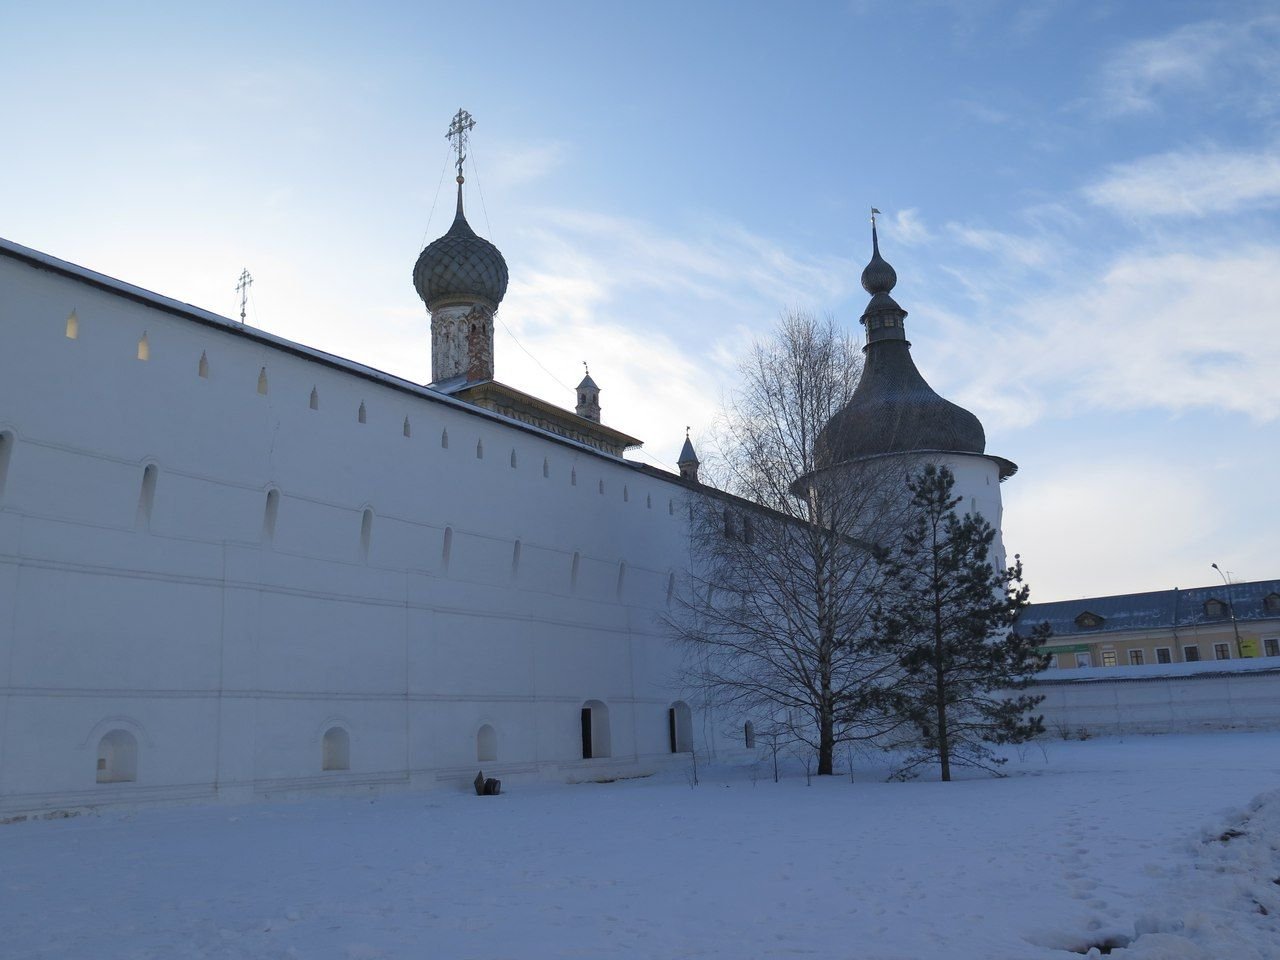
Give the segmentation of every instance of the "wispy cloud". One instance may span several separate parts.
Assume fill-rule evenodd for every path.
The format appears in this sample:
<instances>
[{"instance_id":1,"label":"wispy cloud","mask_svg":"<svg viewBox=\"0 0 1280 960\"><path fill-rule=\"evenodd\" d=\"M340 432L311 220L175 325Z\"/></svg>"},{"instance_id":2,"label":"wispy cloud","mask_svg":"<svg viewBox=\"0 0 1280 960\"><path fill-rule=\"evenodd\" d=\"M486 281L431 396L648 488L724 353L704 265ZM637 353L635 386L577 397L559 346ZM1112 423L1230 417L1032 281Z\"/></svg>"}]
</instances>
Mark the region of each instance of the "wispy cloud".
<instances>
[{"instance_id":1,"label":"wispy cloud","mask_svg":"<svg viewBox=\"0 0 1280 960\"><path fill-rule=\"evenodd\" d=\"M1206 255L1187 252L1164 254L1133 253L1117 257L1088 282L1007 305L1004 317L991 320L982 338L992 346L978 358L971 357L957 379L967 385L961 397L998 426L1026 426L1048 412L1064 416L1083 410L1164 410L1178 412L1207 408L1242 413L1264 422L1280 418L1280 380L1274 374L1280 362L1280 342L1273 336L1275 303L1280 302L1280 246L1256 246ZM963 352L952 359L960 365L966 362Z\"/></svg>"},{"instance_id":2,"label":"wispy cloud","mask_svg":"<svg viewBox=\"0 0 1280 960\"><path fill-rule=\"evenodd\" d=\"M1120 48L1102 68L1098 101L1109 116L1159 110L1161 100L1167 96L1220 88L1223 96L1247 97L1256 109L1275 105L1274 89L1265 85L1280 77L1280 16L1264 16L1240 22L1213 20L1186 25L1161 36L1137 41Z\"/></svg>"},{"instance_id":3,"label":"wispy cloud","mask_svg":"<svg viewBox=\"0 0 1280 960\"><path fill-rule=\"evenodd\" d=\"M1245 206L1271 205L1280 200L1280 152L1275 150L1237 151L1218 149L1177 151L1144 158L1112 167L1102 179L1085 188L1084 194L1091 203L1134 218L1179 216L1196 217L1235 211Z\"/></svg>"},{"instance_id":4,"label":"wispy cloud","mask_svg":"<svg viewBox=\"0 0 1280 960\"><path fill-rule=\"evenodd\" d=\"M916 208L907 208L896 212L893 216L891 222L891 233L894 241L905 246L914 246L929 243L934 237Z\"/></svg>"}]
</instances>

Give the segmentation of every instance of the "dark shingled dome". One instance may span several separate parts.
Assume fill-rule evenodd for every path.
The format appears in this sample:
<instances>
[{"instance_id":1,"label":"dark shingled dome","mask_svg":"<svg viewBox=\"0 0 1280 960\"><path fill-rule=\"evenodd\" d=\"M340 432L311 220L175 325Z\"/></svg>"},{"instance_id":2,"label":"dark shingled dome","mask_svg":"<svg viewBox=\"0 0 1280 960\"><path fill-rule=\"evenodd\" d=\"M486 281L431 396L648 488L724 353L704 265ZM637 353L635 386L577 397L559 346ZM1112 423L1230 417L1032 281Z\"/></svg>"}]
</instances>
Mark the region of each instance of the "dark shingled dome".
<instances>
[{"instance_id":1,"label":"dark shingled dome","mask_svg":"<svg viewBox=\"0 0 1280 960\"><path fill-rule=\"evenodd\" d=\"M478 300L486 302L495 309L504 297L508 283L508 269L504 258L495 245L477 235L468 224L463 213L461 187L459 183L457 211L454 221L447 233L427 246L420 254L413 271L413 284L430 311L438 303L449 301L465 302Z\"/></svg>"},{"instance_id":2,"label":"dark shingled dome","mask_svg":"<svg viewBox=\"0 0 1280 960\"><path fill-rule=\"evenodd\" d=\"M911 358L909 343L904 340L883 340L868 349L863 374L850 402L832 417L817 438L815 453L819 466L831 466L851 460L888 453L919 451L947 451L983 454L985 450L985 432L976 415L940 397L922 377Z\"/></svg>"},{"instance_id":3,"label":"dark shingled dome","mask_svg":"<svg viewBox=\"0 0 1280 960\"><path fill-rule=\"evenodd\" d=\"M914 364L904 329L905 312L889 294L898 281L894 269L881 257L873 225L873 256L862 275L863 286L872 297L862 318L868 334L863 374L849 402L831 418L817 438L814 455L821 468L857 459L891 453L919 451L942 451L984 454L986 435L976 415L940 397L926 382Z\"/></svg>"}]
</instances>

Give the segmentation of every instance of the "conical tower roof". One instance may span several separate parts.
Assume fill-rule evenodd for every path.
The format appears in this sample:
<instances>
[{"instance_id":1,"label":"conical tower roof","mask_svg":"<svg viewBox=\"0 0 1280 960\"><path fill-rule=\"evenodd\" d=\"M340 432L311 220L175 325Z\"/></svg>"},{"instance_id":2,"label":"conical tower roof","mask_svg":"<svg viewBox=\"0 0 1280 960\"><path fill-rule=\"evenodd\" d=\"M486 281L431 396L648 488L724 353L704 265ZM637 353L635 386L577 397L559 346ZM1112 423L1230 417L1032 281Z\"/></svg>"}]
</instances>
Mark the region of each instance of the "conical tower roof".
<instances>
[{"instance_id":1,"label":"conical tower roof","mask_svg":"<svg viewBox=\"0 0 1280 960\"><path fill-rule=\"evenodd\" d=\"M892 453L935 451L980 454L985 453L985 432L976 415L936 394L915 367L903 324L907 314L889 294L897 282L896 272L881 255L873 222L873 255L862 275L863 286L872 297L861 319L867 333L863 374L849 402L831 418L817 439L815 453L819 467L831 467L845 462Z\"/></svg>"}]
</instances>

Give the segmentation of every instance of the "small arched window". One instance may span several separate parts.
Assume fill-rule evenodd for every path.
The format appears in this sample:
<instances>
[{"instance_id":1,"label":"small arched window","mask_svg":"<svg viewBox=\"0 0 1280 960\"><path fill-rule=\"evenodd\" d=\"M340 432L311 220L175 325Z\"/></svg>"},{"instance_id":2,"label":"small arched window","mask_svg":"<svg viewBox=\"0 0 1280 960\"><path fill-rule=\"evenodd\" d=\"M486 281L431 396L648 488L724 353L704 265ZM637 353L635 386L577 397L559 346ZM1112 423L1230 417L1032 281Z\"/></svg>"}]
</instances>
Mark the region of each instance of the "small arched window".
<instances>
[{"instance_id":1,"label":"small arched window","mask_svg":"<svg viewBox=\"0 0 1280 960\"><path fill-rule=\"evenodd\" d=\"M723 512L723 526L724 536L728 539L737 539L737 533L736 524L734 516L730 510L726 508Z\"/></svg>"},{"instance_id":2,"label":"small arched window","mask_svg":"<svg viewBox=\"0 0 1280 960\"><path fill-rule=\"evenodd\" d=\"M598 490L599 494L603 495L605 491L605 485L603 479L598 481Z\"/></svg>"},{"instance_id":3,"label":"small arched window","mask_svg":"<svg viewBox=\"0 0 1280 960\"><path fill-rule=\"evenodd\" d=\"M65 330L65 337L72 340L78 339L79 329L78 317L76 311L73 309L66 319Z\"/></svg>"},{"instance_id":4,"label":"small arched window","mask_svg":"<svg viewBox=\"0 0 1280 960\"><path fill-rule=\"evenodd\" d=\"M511 577L513 581L518 577L521 558L522 546L521 542L518 538L514 543L513 547L511 569Z\"/></svg>"},{"instance_id":5,"label":"small arched window","mask_svg":"<svg viewBox=\"0 0 1280 960\"><path fill-rule=\"evenodd\" d=\"M498 758L498 749L496 732L493 726L489 724L483 724L477 732L477 761L482 762L496 762Z\"/></svg>"},{"instance_id":6,"label":"small arched window","mask_svg":"<svg viewBox=\"0 0 1280 960\"><path fill-rule=\"evenodd\" d=\"M513 469L517 468L517 454L514 448L513 448L510 454L510 467Z\"/></svg>"},{"instance_id":7,"label":"small arched window","mask_svg":"<svg viewBox=\"0 0 1280 960\"><path fill-rule=\"evenodd\" d=\"M576 467L571 469L571 476L570 478L572 486L576 486L577 482Z\"/></svg>"},{"instance_id":8,"label":"small arched window","mask_svg":"<svg viewBox=\"0 0 1280 960\"><path fill-rule=\"evenodd\" d=\"M403 421L402 432L404 437L407 438L411 437L411 427L409 418L406 416Z\"/></svg>"},{"instance_id":9,"label":"small arched window","mask_svg":"<svg viewBox=\"0 0 1280 960\"><path fill-rule=\"evenodd\" d=\"M257 393L264 396L268 394L268 380L265 366L260 368L260 372L257 383Z\"/></svg>"},{"instance_id":10,"label":"small arched window","mask_svg":"<svg viewBox=\"0 0 1280 960\"><path fill-rule=\"evenodd\" d=\"M367 560L369 556L372 530L374 518L374 512L372 508L365 508L362 514L360 538L361 550L362 559Z\"/></svg>"},{"instance_id":11,"label":"small arched window","mask_svg":"<svg viewBox=\"0 0 1280 960\"><path fill-rule=\"evenodd\" d=\"M753 722L747 721L744 725L744 744L747 749L754 749L755 745L755 732Z\"/></svg>"},{"instance_id":12,"label":"small arched window","mask_svg":"<svg viewBox=\"0 0 1280 960\"><path fill-rule=\"evenodd\" d=\"M365 404L362 400L358 408L357 417L358 423L363 424L367 423L367 413Z\"/></svg>"},{"instance_id":13,"label":"small arched window","mask_svg":"<svg viewBox=\"0 0 1280 960\"><path fill-rule=\"evenodd\" d=\"M624 484L623 494L623 498L624 502L629 502L629 491L628 486Z\"/></svg>"},{"instance_id":14,"label":"small arched window","mask_svg":"<svg viewBox=\"0 0 1280 960\"><path fill-rule=\"evenodd\" d=\"M668 708L668 724L670 753L684 753L693 751L692 718L691 711L688 705L682 701L677 701Z\"/></svg>"},{"instance_id":15,"label":"small arched window","mask_svg":"<svg viewBox=\"0 0 1280 960\"><path fill-rule=\"evenodd\" d=\"M149 528L152 516L158 473L158 467L154 464L148 464L144 469L137 511L136 523L139 528Z\"/></svg>"},{"instance_id":16,"label":"small arched window","mask_svg":"<svg viewBox=\"0 0 1280 960\"><path fill-rule=\"evenodd\" d=\"M483 447L483 443L482 439L477 441L476 450L476 459L483 459L484 453Z\"/></svg>"},{"instance_id":17,"label":"small arched window","mask_svg":"<svg viewBox=\"0 0 1280 960\"><path fill-rule=\"evenodd\" d=\"M327 771L346 771L350 769L350 739L348 731L341 727L336 726L330 728L325 732L322 742L322 770Z\"/></svg>"},{"instance_id":18,"label":"small arched window","mask_svg":"<svg viewBox=\"0 0 1280 960\"><path fill-rule=\"evenodd\" d=\"M10 465L15 439L11 432L5 431L0 433L0 497L3 497Z\"/></svg>"},{"instance_id":19,"label":"small arched window","mask_svg":"<svg viewBox=\"0 0 1280 960\"><path fill-rule=\"evenodd\" d=\"M198 376L201 378L208 379L209 375L209 364L206 351L205 353L203 350L198 362Z\"/></svg>"},{"instance_id":20,"label":"small arched window","mask_svg":"<svg viewBox=\"0 0 1280 960\"><path fill-rule=\"evenodd\" d=\"M549 478L549 460L545 458L542 467L542 474L544 478Z\"/></svg>"},{"instance_id":21,"label":"small arched window","mask_svg":"<svg viewBox=\"0 0 1280 960\"><path fill-rule=\"evenodd\" d=\"M442 572L447 574L450 566L453 535L453 531L451 527L446 527L443 533L442 547L441 566Z\"/></svg>"},{"instance_id":22,"label":"small arched window","mask_svg":"<svg viewBox=\"0 0 1280 960\"><path fill-rule=\"evenodd\" d=\"M274 539L279 509L280 493L278 489L270 489L267 494L264 515L262 538L265 543L272 543Z\"/></svg>"},{"instance_id":23,"label":"small arched window","mask_svg":"<svg viewBox=\"0 0 1280 960\"><path fill-rule=\"evenodd\" d=\"M572 557L571 566L571 589L576 589L578 581L580 566L580 553L575 551Z\"/></svg>"},{"instance_id":24,"label":"small arched window","mask_svg":"<svg viewBox=\"0 0 1280 960\"><path fill-rule=\"evenodd\" d=\"M448 449L449 445L449 438L447 428L442 430L441 439L441 447L444 449Z\"/></svg>"},{"instance_id":25,"label":"small arched window","mask_svg":"<svg viewBox=\"0 0 1280 960\"><path fill-rule=\"evenodd\" d=\"M137 778L137 739L131 732L121 729L116 729L109 732L99 740L96 758L96 779L98 783L135 782Z\"/></svg>"},{"instance_id":26,"label":"small arched window","mask_svg":"<svg viewBox=\"0 0 1280 960\"><path fill-rule=\"evenodd\" d=\"M318 388L313 386L309 399L309 409L315 411L319 409Z\"/></svg>"},{"instance_id":27,"label":"small arched window","mask_svg":"<svg viewBox=\"0 0 1280 960\"><path fill-rule=\"evenodd\" d=\"M136 358L140 361L149 361L150 357L150 353L148 337L145 331L137 345Z\"/></svg>"},{"instance_id":28,"label":"small arched window","mask_svg":"<svg viewBox=\"0 0 1280 960\"><path fill-rule=\"evenodd\" d=\"M625 561L619 563L616 581L615 596L617 600L621 601L623 597L624 592L627 567Z\"/></svg>"}]
</instances>

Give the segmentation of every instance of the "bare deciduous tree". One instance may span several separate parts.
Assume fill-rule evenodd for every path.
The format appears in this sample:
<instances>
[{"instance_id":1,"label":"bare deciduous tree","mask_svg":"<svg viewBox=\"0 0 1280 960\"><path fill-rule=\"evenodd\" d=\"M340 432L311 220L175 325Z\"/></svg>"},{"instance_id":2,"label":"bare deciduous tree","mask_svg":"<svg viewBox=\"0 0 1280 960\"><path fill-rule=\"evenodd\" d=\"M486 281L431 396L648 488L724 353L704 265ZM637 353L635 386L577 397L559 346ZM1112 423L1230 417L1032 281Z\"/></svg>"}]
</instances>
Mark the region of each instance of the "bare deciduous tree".
<instances>
[{"instance_id":1,"label":"bare deciduous tree","mask_svg":"<svg viewBox=\"0 0 1280 960\"><path fill-rule=\"evenodd\" d=\"M740 369L739 387L717 425L707 463L710 485L691 491L692 565L669 623L675 635L687 644L689 680L700 688L705 701L805 746L816 756L818 775L831 775L838 744L873 737L899 722L889 709L887 692L901 672L894 658L869 641L877 571L874 550L897 530L907 466L899 457L831 467L822 462L822 450L831 446L822 431L853 394L861 369L861 349L831 321L793 313L784 317L773 340L756 344Z\"/></svg>"}]
</instances>

